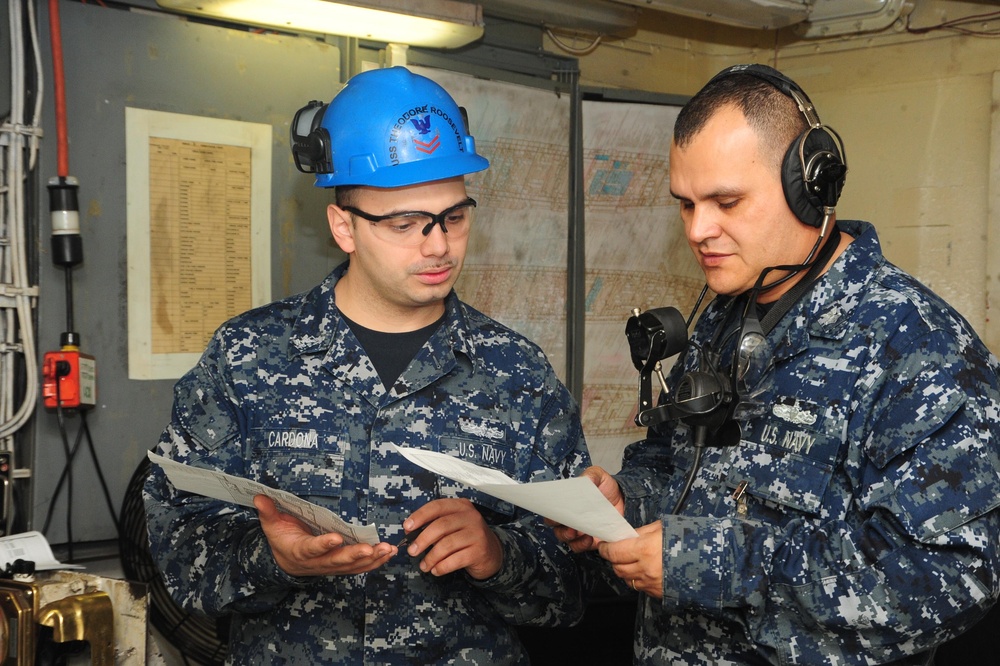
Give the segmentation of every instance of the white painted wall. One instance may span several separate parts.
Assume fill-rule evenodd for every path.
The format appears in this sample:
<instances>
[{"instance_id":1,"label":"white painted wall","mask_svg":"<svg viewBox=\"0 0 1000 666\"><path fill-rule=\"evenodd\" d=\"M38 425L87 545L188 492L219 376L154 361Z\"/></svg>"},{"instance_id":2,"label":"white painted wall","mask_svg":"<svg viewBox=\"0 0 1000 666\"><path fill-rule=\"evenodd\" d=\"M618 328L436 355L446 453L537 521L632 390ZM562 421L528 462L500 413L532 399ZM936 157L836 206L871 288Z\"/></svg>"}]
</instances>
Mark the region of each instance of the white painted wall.
<instances>
[{"instance_id":1,"label":"white painted wall","mask_svg":"<svg viewBox=\"0 0 1000 666\"><path fill-rule=\"evenodd\" d=\"M659 92L693 94L718 70L741 61L772 64L795 80L812 98L823 121L836 129L845 141L849 167L848 181L838 209L838 217L865 219L877 225L887 257L922 280L959 310L972 324L994 352L1000 351L1000 324L991 320L988 302L1000 274L998 221L989 204L1000 189L1000 146L994 129L994 71L1000 68L1000 38L966 36L941 30L911 35L902 23L881 33L813 40L800 40L791 28L777 32L751 31L647 12L635 38L605 44L580 60L584 84L635 88ZM941 0L917 0L909 25L924 28L948 19L994 11L997 5ZM969 26L975 29L1000 28L1000 21Z\"/></svg>"}]
</instances>

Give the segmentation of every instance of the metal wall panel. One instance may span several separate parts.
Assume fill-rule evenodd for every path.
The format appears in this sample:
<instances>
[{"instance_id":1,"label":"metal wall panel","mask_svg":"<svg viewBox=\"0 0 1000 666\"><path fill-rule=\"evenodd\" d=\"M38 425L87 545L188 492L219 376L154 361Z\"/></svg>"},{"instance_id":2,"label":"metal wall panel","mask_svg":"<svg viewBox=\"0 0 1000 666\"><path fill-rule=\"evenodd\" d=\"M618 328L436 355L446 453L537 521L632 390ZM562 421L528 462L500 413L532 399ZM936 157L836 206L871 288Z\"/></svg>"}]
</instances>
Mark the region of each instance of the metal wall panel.
<instances>
[{"instance_id":1,"label":"metal wall panel","mask_svg":"<svg viewBox=\"0 0 1000 666\"><path fill-rule=\"evenodd\" d=\"M97 357L98 403L86 419L116 512L134 467L157 440L170 415L173 380L129 381L127 372L125 107L131 107L268 124L273 126L272 185L272 299L303 291L318 282L342 257L329 235L325 214L329 193L312 187L312 178L295 170L288 146L288 126L296 110L312 99L330 100L340 85L340 48L319 40L222 28L154 13L108 9L96 5L62 1L60 5L67 96L70 173L80 180L79 200L84 261L73 270L75 327L82 337L81 350ZM73 463L72 537L75 542L115 538L115 529L84 439ZM66 461L56 416L39 405L35 420L32 504L34 529L42 529ZM47 191L39 192L41 252L39 350L57 350L66 324L63 270L53 265L48 251L49 231ZM56 174L54 119L47 9L39 15L46 80L43 151L38 179L43 183ZM56 500L47 537L53 545L67 542L67 492L64 486ZM66 419L69 446L75 443L81 423L77 416Z\"/></svg>"}]
</instances>

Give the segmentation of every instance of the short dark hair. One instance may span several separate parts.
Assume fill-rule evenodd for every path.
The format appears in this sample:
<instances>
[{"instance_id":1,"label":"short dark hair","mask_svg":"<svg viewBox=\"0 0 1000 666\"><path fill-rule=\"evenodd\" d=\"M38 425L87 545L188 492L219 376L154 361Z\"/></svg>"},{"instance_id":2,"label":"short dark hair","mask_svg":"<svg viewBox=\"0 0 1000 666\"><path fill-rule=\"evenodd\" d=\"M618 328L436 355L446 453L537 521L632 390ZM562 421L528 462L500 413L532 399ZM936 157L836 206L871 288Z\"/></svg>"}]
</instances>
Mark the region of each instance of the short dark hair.
<instances>
[{"instance_id":1,"label":"short dark hair","mask_svg":"<svg viewBox=\"0 0 1000 666\"><path fill-rule=\"evenodd\" d=\"M355 190L359 186L347 185L345 186L337 186L335 189L335 202L338 207L351 206L355 204Z\"/></svg>"},{"instance_id":2,"label":"short dark hair","mask_svg":"<svg viewBox=\"0 0 1000 666\"><path fill-rule=\"evenodd\" d=\"M739 109L760 139L762 152L780 170L785 153L796 137L808 128L808 123L794 100L770 83L753 75L736 73L712 81L703 88L682 108L675 122L673 138L678 147L685 148L719 110L727 106L733 106Z\"/></svg>"}]
</instances>

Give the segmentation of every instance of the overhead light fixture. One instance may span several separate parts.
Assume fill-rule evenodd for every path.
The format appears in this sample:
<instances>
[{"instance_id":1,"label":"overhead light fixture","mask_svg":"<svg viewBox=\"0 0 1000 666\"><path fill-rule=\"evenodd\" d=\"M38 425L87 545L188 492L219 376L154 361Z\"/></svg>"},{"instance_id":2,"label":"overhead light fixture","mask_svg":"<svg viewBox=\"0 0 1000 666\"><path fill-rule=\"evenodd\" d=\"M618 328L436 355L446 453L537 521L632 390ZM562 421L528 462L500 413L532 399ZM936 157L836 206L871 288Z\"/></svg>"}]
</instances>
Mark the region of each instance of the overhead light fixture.
<instances>
[{"instance_id":1,"label":"overhead light fixture","mask_svg":"<svg viewBox=\"0 0 1000 666\"><path fill-rule=\"evenodd\" d=\"M485 0L489 16L504 18L563 31L597 34L615 38L625 38L634 36L637 31L637 25L641 9L603 0Z\"/></svg>"},{"instance_id":2,"label":"overhead light fixture","mask_svg":"<svg viewBox=\"0 0 1000 666\"><path fill-rule=\"evenodd\" d=\"M818 2L814 5L807 22L795 27L800 35L807 38L818 38L846 34L853 34L883 30L909 15L914 8L915 0L831 0L824 2Z\"/></svg>"},{"instance_id":3,"label":"overhead light fixture","mask_svg":"<svg viewBox=\"0 0 1000 666\"><path fill-rule=\"evenodd\" d=\"M156 0L159 6L183 13L287 31L346 36L381 42L443 48L458 48L479 39L484 31L481 6L456 0L372 0L341 2L326 0Z\"/></svg>"}]
</instances>

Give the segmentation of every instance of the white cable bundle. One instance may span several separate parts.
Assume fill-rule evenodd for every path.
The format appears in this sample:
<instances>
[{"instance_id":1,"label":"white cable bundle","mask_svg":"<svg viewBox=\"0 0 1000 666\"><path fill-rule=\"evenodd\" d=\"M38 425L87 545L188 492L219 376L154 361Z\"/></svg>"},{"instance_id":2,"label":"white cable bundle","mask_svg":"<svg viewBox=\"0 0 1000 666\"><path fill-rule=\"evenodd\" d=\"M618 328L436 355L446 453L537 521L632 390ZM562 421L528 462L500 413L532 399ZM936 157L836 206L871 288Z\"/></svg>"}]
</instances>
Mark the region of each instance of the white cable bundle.
<instances>
[{"instance_id":1,"label":"white cable bundle","mask_svg":"<svg viewBox=\"0 0 1000 666\"><path fill-rule=\"evenodd\" d=\"M21 0L9 0L9 16L11 43L11 115L0 127L0 450L12 450L12 435L23 426L33 414L38 392L38 363L32 319L32 311L38 287L29 284L27 270L25 187L25 174L36 166L40 131L42 72L33 2L25 3L37 76L35 108L30 123L25 122L25 59L23 39L24 23ZM18 406L14 404L17 353L23 356L25 375L22 401Z\"/></svg>"}]
</instances>

